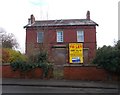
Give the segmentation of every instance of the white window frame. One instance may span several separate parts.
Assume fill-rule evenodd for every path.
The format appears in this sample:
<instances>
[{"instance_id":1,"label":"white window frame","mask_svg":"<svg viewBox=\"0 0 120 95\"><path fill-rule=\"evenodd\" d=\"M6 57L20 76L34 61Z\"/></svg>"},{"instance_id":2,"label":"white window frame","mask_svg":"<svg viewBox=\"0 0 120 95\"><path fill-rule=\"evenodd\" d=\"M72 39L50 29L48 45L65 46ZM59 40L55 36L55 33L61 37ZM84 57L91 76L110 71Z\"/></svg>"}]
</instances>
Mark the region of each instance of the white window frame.
<instances>
[{"instance_id":1,"label":"white window frame","mask_svg":"<svg viewBox=\"0 0 120 95\"><path fill-rule=\"evenodd\" d=\"M82 30L77 30L77 42L84 42L84 31Z\"/></svg>"},{"instance_id":2,"label":"white window frame","mask_svg":"<svg viewBox=\"0 0 120 95\"><path fill-rule=\"evenodd\" d=\"M60 30L56 32L57 42L63 42L63 32L64 31Z\"/></svg>"},{"instance_id":3,"label":"white window frame","mask_svg":"<svg viewBox=\"0 0 120 95\"><path fill-rule=\"evenodd\" d=\"M44 32L37 32L37 43L43 43L44 39ZM40 38L41 35L42 38Z\"/></svg>"}]
</instances>

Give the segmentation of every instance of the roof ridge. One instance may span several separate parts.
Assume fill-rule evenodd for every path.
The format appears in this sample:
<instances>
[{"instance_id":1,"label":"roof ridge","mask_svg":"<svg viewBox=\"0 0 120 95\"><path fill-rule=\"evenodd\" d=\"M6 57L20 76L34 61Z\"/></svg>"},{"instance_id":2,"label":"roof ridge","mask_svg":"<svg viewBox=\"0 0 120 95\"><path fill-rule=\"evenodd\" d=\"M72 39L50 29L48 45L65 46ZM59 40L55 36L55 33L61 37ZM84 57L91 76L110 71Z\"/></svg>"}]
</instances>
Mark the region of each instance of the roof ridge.
<instances>
[{"instance_id":1,"label":"roof ridge","mask_svg":"<svg viewBox=\"0 0 120 95\"><path fill-rule=\"evenodd\" d=\"M67 20L88 20L86 19L56 19L52 20L36 20L37 22L42 21L54 21Z\"/></svg>"}]
</instances>

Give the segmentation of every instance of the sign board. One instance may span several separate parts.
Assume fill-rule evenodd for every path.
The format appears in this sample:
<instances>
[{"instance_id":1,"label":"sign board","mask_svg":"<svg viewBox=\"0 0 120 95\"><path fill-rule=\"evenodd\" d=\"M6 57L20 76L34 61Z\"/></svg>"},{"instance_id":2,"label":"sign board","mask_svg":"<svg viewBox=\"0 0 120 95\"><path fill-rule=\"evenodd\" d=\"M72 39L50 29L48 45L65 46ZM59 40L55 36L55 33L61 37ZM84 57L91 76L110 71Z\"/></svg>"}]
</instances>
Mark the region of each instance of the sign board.
<instances>
[{"instance_id":1,"label":"sign board","mask_svg":"<svg viewBox=\"0 0 120 95\"><path fill-rule=\"evenodd\" d=\"M72 63L83 63L83 44L81 43L69 43L69 62Z\"/></svg>"}]
</instances>

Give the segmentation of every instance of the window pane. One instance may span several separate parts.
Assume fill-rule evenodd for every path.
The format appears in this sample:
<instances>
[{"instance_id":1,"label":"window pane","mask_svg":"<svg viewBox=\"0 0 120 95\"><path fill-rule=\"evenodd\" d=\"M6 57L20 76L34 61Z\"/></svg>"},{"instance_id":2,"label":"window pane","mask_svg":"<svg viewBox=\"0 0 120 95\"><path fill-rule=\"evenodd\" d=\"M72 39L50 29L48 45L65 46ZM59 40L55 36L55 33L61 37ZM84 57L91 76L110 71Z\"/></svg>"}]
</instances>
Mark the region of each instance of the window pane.
<instances>
[{"instance_id":1,"label":"window pane","mask_svg":"<svg viewBox=\"0 0 120 95\"><path fill-rule=\"evenodd\" d=\"M63 42L63 31L58 31L57 34L57 42Z\"/></svg>"},{"instance_id":2,"label":"window pane","mask_svg":"<svg viewBox=\"0 0 120 95\"><path fill-rule=\"evenodd\" d=\"M82 30L78 30L80 31L77 31L77 42L84 42L84 32Z\"/></svg>"},{"instance_id":3,"label":"window pane","mask_svg":"<svg viewBox=\"0 0 120 95\"><path fill-rule=\"evenodd\" d=\"M42 32L37 32L37 42L39 43L43 43L44 33Z\"/></svg>"}]
</instances>

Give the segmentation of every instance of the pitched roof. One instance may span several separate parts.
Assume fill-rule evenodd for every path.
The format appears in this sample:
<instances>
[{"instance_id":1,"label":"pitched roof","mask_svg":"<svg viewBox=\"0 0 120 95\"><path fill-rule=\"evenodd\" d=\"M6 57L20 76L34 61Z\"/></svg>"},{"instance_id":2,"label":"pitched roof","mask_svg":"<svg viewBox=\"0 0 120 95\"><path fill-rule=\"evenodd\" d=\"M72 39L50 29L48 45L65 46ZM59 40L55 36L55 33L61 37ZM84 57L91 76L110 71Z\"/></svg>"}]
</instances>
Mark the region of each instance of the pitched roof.
<instances>
[{"instance_id":1,"label":"pitched roof","mask_svg":"<svg viewBox=\"0 0 120 95\"><path fill-rule=\"evenodd\" d=\"M91 20L85 19L62 19L60 20L45 20L35 21L33 24L29 24L24 27L25 28L33 26L33 27L38 26L68 26L81 25L79 26L88 25L92 26L90 25L94 26L98 25L97 26L99 25L95 22Z\"/></svg>"}]
</instances>

